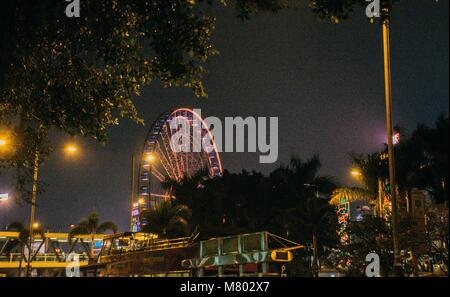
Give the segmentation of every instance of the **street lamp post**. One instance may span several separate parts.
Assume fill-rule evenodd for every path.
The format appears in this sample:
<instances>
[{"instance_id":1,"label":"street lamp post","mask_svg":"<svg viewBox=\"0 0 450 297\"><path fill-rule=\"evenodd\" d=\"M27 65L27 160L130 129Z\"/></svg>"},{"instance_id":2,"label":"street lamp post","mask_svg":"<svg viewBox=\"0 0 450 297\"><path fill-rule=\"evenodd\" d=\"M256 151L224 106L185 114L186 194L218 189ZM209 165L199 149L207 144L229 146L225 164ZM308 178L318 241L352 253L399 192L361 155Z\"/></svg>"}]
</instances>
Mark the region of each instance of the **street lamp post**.
<instances>
[{"instance_id":1,"label":"street lamp post","mask_svg":"<svg viewBox=\"0 0 450 297\"><path fill-rule=\"evenodd\" d=\"M39 159L40 153L38 147L35 152L33 167L32 195L31 200L31 208L29 226L29 252L27 262L26 275L27 277L31 276L31 270L32 254L33 256L32 250L32 246L34 239L34 230L40 227L35 221L36 204L38 188ZM66 146L65 150L68 155L73 156L78 150L77 146L70 144Z\"/></svg>"},{"instance_id":2,"label":"street lamp post","mask_svg":"<svg viewBox=\"0 0 450 297\"><path fill-rule=\"evenodd\" d=\"M8 193L4 193L6 194L0 194L0 204L6 204L6 203L9 199L10 198ZM6 226L7 222L6 217L6 209L4 209L3 212L4 212L3 216L2 229L6 230Z\"/></svg>"},{"instance_id":3,"label":"street lamp post","mask_svg":"<svg viewBox=\"0 0 450 297\"><path fill-rule=\"evenodd\" d=\"M132 154L131 161L131 183L130 202L130 232L134 231L133 230L133 215L134 203L135 197L134 199L135 186L134 182L135 176L135 156L136 155Z\"/></svg>"},{"instance_id":4,"label":"street lamp post","mask_svg":"<svg viewBox=\"0 0 450 297\"><path fill-rule=\"evenodd\" d=\"M151 206L152 199L151 194L152 187L151 182L151 177L153 168L153 164L155 160L155 156L153 153L149 153L146 157L146 161L147 161L149 166L148 186L148 198L146 207L147 207L148 210Z\"/></svg>"},{"instance_id":5,"label":"street lamp post","mask_svg":"<svg viewBox=\"0 0 450 297\"><path fill-rule=\"evenodd\" d=\"M143 209L150 209L151 197L151 182L150 178L152 170L152 165L156 158L153 153L144 153L141 161L139 164L139 169L138 174L141 179L141 174L142 167L148 167L148 181L147 185L148 197L144 198L142 196L141 198L139 192L137 197L138 199L137 204L138 202L138 209L140 214ZM133 231L133 211L135 204L135 173L136 159L135 154L132 154L131 159L131 176L130 187L131 185L130 194L130 231ZM137 190L140 191L140 189Z\"/></svg>"},{"instance_id":6,"label":"street lamp post","mask_svg":"<svg viewBox=\"0 0 450 297\"><path fill-rule=\"evenodd\" d=\"M390 57L390 18L391 4L389 3L382 8L382 22L383 40L384 74L385 90L386 112L387 138L389 161L388 159L389 167L390 194L392 203L392 225L394 257L394 274L397 276L401 275L401 271L400 252L398 240L398 226L397 217L398 211L396 189L395 166L395 162L393 138L392 109L392 97L391 80Z\"/></svg>"},{"instance_id":7,"label":"street lamp post","mask_svg":"<svg viewBox=\"0 0 450 297\"><path fill-rule=\"evenodd\" d=\"M32 188L31 209L29 227L29 252L27 262L26 276L29 277L31 274L32 249L34 233L35 223L35 216L36 204L38 180L39 160L39 150L36 148L33 166L33 181Z\"/></svg>"},{"instance_id":8,"label":"street lamp post","mask_svg":"<svg viewBox=\"0 0 450 297\"><path fill-rule=\"evenodd\" d=\"M35 222L36 200L37 197L38 185L39 157L40 153L39 148L36 148L34 152L33 171L32 187L31 200L31 206L29 226L29 246L27 263L26 272L26 276L30 276L31 272L32 248L34 234ZM9 133L6 133L6 137L4 136L0 137L0 148L6 148L9 146L18 146L12 142L11 144Z\"/></svg>"}]
</instances>

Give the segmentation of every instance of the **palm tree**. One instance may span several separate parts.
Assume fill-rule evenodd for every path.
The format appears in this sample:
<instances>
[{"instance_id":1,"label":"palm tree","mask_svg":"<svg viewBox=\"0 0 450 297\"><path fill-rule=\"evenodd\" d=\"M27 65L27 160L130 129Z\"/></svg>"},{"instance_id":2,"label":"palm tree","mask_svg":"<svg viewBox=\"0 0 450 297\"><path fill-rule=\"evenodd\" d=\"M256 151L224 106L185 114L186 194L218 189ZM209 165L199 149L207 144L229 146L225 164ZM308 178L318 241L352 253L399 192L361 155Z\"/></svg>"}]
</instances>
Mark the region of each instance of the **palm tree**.
<instances>
[{"instance_id":1,"label":"palm tree","mask_svg":"<svg viewBox=\"0 0 450 297\"><path fill-rule=\"evenodd\" d=\"M341 191L349 201L355 201L369 199L370 205L375 205L378 215L382 216L383 212L383 192L382 185L388 178L388 161L382 158L382 153L378 152L368 154L351 154L350 157L353 164L361 173L361 180L363 184L363 189L355 188L347 188L346 191Z\"/></svg>"},{"instance_id":2,"label":"palm tree","mask_svg":"<svg viewBox=\"0 0 450 297\"><path fill-rule=\"evenodd\" d=\"M314 258L313 269L314 276L317 276L319 271L318 262L319 253L318 255L319 246L337 244L337 216L332 206L328 205L328 200L331 194L337 186L332 177L319 175L319 170L321 166L321 162L317 155L305 161L293 156L289 165L280 167L271 174L272 181L274 185L275 195L281 195L279 200L282 206L278 216L274 217L274 222L281 222L283 229L289 228L289 230L283 230L283 234L291 234L290 238L299 242L311 242L313 247L313 254Z\"/></svg>"},{"instance_id":3,"label":"palm tree","mask_svg":"<svg viewBox=\"0 0 450 297\"><path fill-rule=\"evenodd\" d=\"M370 192L374 197L378 191L378 179L386 179L388 170L386 161L381 160L381 154L377 152L370 154L351 154L350 158L354 166L355 166L359 169L361 173L361 177L366 190Z\"/></svg>"},{"instance_id":4,"label":"palm tree","mask_svg":"<svg viewBox=\"0 0 450 297\"><path fill-rule=\"evenodd\" d=\"M398 184L400 192L407 193L410 189L415 188L425 189L430 193L432 198L437 202L441 202L448 201L448 194L449 142L447 138L449 127L449 120L441 115L437 120L434 127L429 127L422 124L418 125L409 138L403 139L397 147L397 159L396 169L398 173Z\"/></svg>"},{"instance_id":5,"label":"palm tree","mask_svg":"<svg viewBox=\"0 0 450 297\"><path fill-rule=\"evenodd\" d=\"M313 274L317 277L320 269L318 259L319 255L318 254L319 245L318 241L319 237L325 241L333 241L333 237L337 242L337 220L336 213L332 207L324 200L318 199L315 197L311 196L304 202L302 207L297 210L299 220L300 220L302 228L312 239L313 256L314 260L313 265Z\"/></svg>"},{"instance_id":6,"label":"palm tree","mask_svg":"<svg viewBox=\"0 0 450 297\"><path fill-rule=\"evenodd\" d=\"M175 204L169 201L164 201L155 208L144 210L141 215L141 221L145 222L142 227L142 231L156 234L163 238L167 238L181 235L185 235L189 224L188 222L192 215L192 211L187 205Z\"/></svg>"},{"instance_id":7,"label":"palm tree","mask_svg":"<svg viewBox=\"0 0 450 297\"><path fill-rule=\"evenodd\" d=\"M226 170L221 178L210 178L208 170L201 170L191 176L186 176L179 181L173 180L166 180L162 185L175 196L177 205L183 205L190 209L191 214L189 217L189 222L191 226L196 226L201 230L202 238L208 238L208 236L216 236L224 234L234 234L236 221L235 211L236 209L234 201L239 195L234 195L229 191L233 188L227 184L233 182L235 175L231 176ZM150 226L151 230L148 231L154 232L154 226ZM226 218L226 224L222 223L224 218ZM235 185L234 189L241 188ZM242 219L246 216L241 214ZM180 234L180 232L176 231L174 232ZM238 180L243 182L243 179Z\"/></svg>"},{"instance_id":8,"label":"palm tree","mask_svg":"<svg viewBox=\"0 0 450 297\"><path fill-rule=\"evenodd\" d=\"M90 258L93 259L94 257L94 243L95 235L109 230L113 232L113 233L117 233L118 228L116 224L110 221L104 222L100 224L99 221L99 214L97 211L93 211L88 217L81 220L77 226L73 227L69 233L68 238L69 236L69 242L72 242L73 237L77 235L91 235L91 243Z\"/></svg>"},{"instance_id":9,"label":"palm tree","mask_svg":"<svg viewBox=\"0 0 450 297\"><path fill-rule=\"evenodd\" d=\"M335 206L339 206L341 203L341 199L345 199L346 202L362 201L372 197L373 193L367 190L361 188L355 187L348 187L346 188L337 188L333 193L329 202L331 205Z\"/></svg>"},{"instance_id":10,"label":"palm tree","mask_svg":"<svg viewBox=\"0 0 450 297\"><path fill-rule=\"evenodd\" d=\"M308 198L312 195L319 197L321 194L329 197L329 196L336 187L336 183L332 177L328 176L319 175L319 171L322 165L322 164L318 155L315 155L309 159L304 161L296 157L292 157L289 166L286 168L288 172L288 181L296 192L298 198ZM299 197L300 195L304 197Z\"/></svg>"},{"instance_id":11,"label":"palm tree","mask_svg":"<svg viewBox=\"0 0 450 297\"><path fill-rule=\"evenodd\" d=\"M18 270L18 274L20 277L21 273L23 260L25 257L25 247L27 247L28 251L32 251L32 247L30 245L30 232L22 223L18 222L13 222L6 227L9 232L18 232L19 234L17 238L8 239L8 240L0 252L0 254L4 254L8 255L14 251L18 251L20 254L19 266ZM39 227L33 230L33 234L39 234L43 240L45 238L45 234ZM32 257L34 256L30 255L28 257Z\"/></svg>"}]
</instances>

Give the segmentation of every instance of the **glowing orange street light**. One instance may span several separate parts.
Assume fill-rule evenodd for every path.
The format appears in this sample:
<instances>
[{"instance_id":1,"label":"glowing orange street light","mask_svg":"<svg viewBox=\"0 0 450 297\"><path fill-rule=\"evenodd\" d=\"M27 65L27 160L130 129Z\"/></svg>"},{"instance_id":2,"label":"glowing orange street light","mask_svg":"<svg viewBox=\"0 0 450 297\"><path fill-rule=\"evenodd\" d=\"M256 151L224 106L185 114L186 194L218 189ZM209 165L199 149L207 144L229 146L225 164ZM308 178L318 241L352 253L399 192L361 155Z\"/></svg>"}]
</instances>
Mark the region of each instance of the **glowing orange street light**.
<instances>
[{"instance_id":1,"label":"glowing orange street light","mask_svg":"<svg viewBox=\"0 0 450 297\"><path fill-rule=\"evenodd\" d=\"M11 137L10 132L6 131L7 132L1 132L0 135L0 149L4 149L11 145Z\"/></svg>"},{"instance_id":2,"label":"glowing orange street light","mask_svg":"<svg viewBox=\"0 0 450 297\"><path fill-rule=\"evenodd\" d=\"M1 155L8 154L8 155L12 153L18 146L15 142L13 136L11 132L7 130L4 130L0 131L0 153Z\"/></svg>"},{"instance_id":3,"label":"glowing orange street light","mask_svg":"<svg viewBox=\"0 0 450 297\"><path fill-rule=\"evenodd\" d=\"M65 148L66 153L70 155L72 155L78 152L78 147L73 144L68 144Z\"/></svg>"},{"instance_id":4,"label":"glowing orange street light","mask_svg":"<svg viewBox=\"0 0 450 297\"><path fill-rule=\"evenodd\" d=\"M32 226L33 226L33 229L38 229L40 226L39 222L34 222Z\"/></svg>"},{"instance_id":5,"label":"glowing orange street light","mask_svg":"<svg viewBox=\"0 0 450 297\"><path fill-rule=\"evenodd\" d=\"M350 172L351 175L356 178L360 178L362 176L362 172L358 169L352 169Z\"/></svg>"},{"instance_id":6,"label":"glowing orange street light","mask_svg":"<svg viewBox=\"0 0 450 297\"><path fill-rule=\"evenodd\" d=\"M154 162L156 159L155 155L153 153L150 153L146 154L145 160L150 163Z\"/></svg>"}]
</instances>

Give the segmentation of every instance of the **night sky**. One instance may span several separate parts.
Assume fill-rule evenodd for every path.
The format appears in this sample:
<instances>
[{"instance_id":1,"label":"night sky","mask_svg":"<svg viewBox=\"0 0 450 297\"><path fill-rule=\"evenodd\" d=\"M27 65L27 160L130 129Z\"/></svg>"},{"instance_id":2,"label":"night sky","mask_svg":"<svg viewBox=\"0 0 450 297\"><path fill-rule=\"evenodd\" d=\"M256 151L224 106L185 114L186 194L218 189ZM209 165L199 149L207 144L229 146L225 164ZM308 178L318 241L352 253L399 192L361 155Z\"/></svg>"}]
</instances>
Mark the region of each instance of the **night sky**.
<instances>
[{"instance_id":1,"label":"night sky","mask_svg":"<svg viewBox=\"0 0 450 297\"><path fill-rule=\"evenodd\" d=\"M216 116L220 118L227 116L279 116L279 159L277 164L258 164L258 154L222 153L223 168L233 172L255 169L267 173L281 163L288 161L293 154L306 159L317 152L323 161L322 174L334 175L342 184L350 184L348 152L366 153L381 149L386 139L381 33L381 26L369 23L362 10L357 10L350 20L340 25L333 25L328 22L318 22L306 6L301 9L277 14L260 14L248 22L241 23L232 9L220 10L214 41L221 54L208 62L209 73L204 77L209 98L196 100L191 91L184 89L164 89L155 81L137 101L137 106L149 125L161 112L178 107L190 107L201 108L204 116ZM101 220L111 220L117 223L122 231L126 229L129 219L130 161L132 153L140 153L148 128L124 120L120 126L110 129L110 138L106 147L84 139L75 139L83 153L75 160L66 159L61 152L62 146L67 137L55 134L56 151L42 168L40 178L49 184L46 193L38 197L37 221L55 231L67 228L95 208L100 212ZM393 89L393 109L394 123L411 131L419 121L431 126L441 111L448 116L449 80L448 1L411 0L403 1L393 9L391 33ZM27 220L30 206L20 207L10 202L0 208L0 219L8 221ZM2 175L0 191L8 191L9 181Z\"/></svg>"}]
</instances>

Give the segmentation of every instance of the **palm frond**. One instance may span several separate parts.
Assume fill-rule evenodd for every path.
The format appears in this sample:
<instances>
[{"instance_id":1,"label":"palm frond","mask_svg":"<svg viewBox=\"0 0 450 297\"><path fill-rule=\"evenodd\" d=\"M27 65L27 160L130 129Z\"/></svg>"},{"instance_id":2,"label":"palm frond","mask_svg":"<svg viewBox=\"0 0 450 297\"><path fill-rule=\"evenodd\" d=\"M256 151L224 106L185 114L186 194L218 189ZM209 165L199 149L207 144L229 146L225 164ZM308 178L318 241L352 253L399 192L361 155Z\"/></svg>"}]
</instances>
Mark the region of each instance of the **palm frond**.
<instances>
[{"instance_id":1,"label":"palm frond","mask_svg":"<svg viewBox=\"0 0 450 297\"><path fill-rule=\"evenodd\" d=\"M25 229L26 229L22 223L20 222L14 222L10 223L7 227L7 229L8 231L19 232Z\"/></svg>"},{"instance_id":2,"label":"palm frond","mask_svg":"<svg viewBox=\"0 0 450 297\"><path fill-rule=\"evenodd\" d=\"M73 237L80 235L89 234L89 231L85 226L79 225L71 229L69 233L68 234L68 239L71 244Z\"/></svg>"},{"instance_id":3,"label":"palm frond","mask_svg":"<svg viewBox=\"0 0 450 297\"><path fill-rule=\"evenodd\" d=\"M373 195L370 191L364 189L362 188L352 187L350 188L339 188L334 191L332 196L329 202L331 205L338 206L341 202L342 199L349 202L367 200L367 199L371 199Z\"/></svg>"},{"instance_id":4,"label":"palm frond","mask_svg":"<svg viewBox=\"0 0 450 297\"><path fill-rule=\"evenodd\" d=\"M146 210L141 214L141 218L147 223L142 228L143 231L152 233L157 234L161 236L168 237L181 233L189 225L189 220L192 216L192 212L190 208L184 205L179 204L175 204L169 201L164 201L155 208Z\"/></svg>"},{"instance_id":5,"label":"palm frond","mask_svg":"<svg viewBox=\"0 0 450 297\"><path fill-rule=\"evenodd\" d=\"M118 229L117 225L114 222L108 221L104 222L97 228L97 230L100 234L102 232L109 231L107 230L114 232L112 233L117 233Z\"/></svg>"},{"instance_id":6,"label":"palm frond","mask_svg":"<svg viewBox=\"0 0 450 297\"><path fill-rule=\"evenodd\" d=\"M3 248L0 255L4 254L8 255L18 248L20 245L20 241L14 238L15 239L9 239L8 241Z\"/></svg>"}]
</instances>

